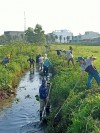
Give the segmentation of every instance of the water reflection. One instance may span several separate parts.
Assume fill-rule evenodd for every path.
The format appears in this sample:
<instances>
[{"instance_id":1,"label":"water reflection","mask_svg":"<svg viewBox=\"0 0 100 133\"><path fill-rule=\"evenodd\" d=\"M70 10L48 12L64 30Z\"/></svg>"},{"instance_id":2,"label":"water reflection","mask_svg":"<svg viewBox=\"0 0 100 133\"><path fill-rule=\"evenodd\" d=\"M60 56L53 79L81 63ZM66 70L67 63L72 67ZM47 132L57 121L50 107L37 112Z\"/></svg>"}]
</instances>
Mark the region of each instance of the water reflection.
<instances>
[{"instance_id":1,"label":"water reflection","mask_svg":"<svg viewBox=\"0 0 100 133\"><path fill-rule=\"evenodd\" d=\"M30 69L29 79L32 83L33 82L34 76L34 69Z\"/></svg>"},{"instance_id":2,"label":"water reflection","mask_svg":"<svg viewBox=\"0 0 100 133\"><path fill-rule=\"evenodd\" d=\"M24 125L25 129L24 127L24 133L28 133L27 132L31 127L31 130L39 133L40 131L37 131L40 129L37 126L35 127L30 125L28 129L27 124L39 121L39 110L40 104L39 106L39 101L36 100L35 96L38 95L38 91L41 81L41 76L40 76L38 71L36 69L35 71L31 69L31 70L24 75L21 80L16 91L16 97L15 97L13 102L10 103L9 107L6 108L6 107L2 110L0 110L0 133L20 133L20 130ZM22 133L23 133L23 131L21 132ZM41 132L42 133L42 130Z\"/></svg>"}]
</instances>

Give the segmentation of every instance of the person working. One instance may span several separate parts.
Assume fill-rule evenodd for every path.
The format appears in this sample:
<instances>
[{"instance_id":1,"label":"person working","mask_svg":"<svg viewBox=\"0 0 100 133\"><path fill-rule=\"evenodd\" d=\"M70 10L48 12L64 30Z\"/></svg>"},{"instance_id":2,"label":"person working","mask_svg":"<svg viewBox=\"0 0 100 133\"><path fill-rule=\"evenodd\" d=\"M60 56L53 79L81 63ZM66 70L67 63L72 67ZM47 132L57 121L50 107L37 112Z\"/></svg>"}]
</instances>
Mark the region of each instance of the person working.
<instances>
[{"instance_id":1,"label":"person working","mask_svg":"<svg viewBox=\"0 0 100 133\"><path fill-rule=\"evenodd\" d=\"M36 62L38 66L39 64L39 59L41 55L39 53L36 57Z\"/></svg>"},{"instance_id":2,"label":"person working","mask_svg":"<svg viewBox=\"0 0 100 133\"><path fill-rule=\"evenodd\" d=\"M39 59L40 70L42 70L43 69L44 57L41 55Z\"/></svg>"},{"instance_id":3,"label":"person working","mask_svg":"<svg viewBox=\"0 0 100 133\"><path fill-rule=\"evenodd\" d=\"M58 56L62 55L61 54L61 50L56 50Z\"/></svg>"},{"instance_id":4,"label":"person working","mask_svg":"<svg viewBox=\"0 0 100 133\"><path fill-rule=\"evenodd\" d=\"M42 82L41 86L39 87L39 91L40 105L40 120L42 120L42 114L47 101L48 93L47 84L46 80L43 79Z\"/></svg>"},{"instance_id":5,"label":"person working","mask_svg":"<svg viewBox=\"0 0 100 133\"><path fill-rule=\"evenodd\" d=\"M69 60L67 62L68 68L69 66L70 60L75 68L74 58L72 57L74 57L72 53L73 48L71 46L68 48L70 49L65 52L67 60Z\"/></svg>"},{"instance_id":6,"label":"person working","mask_svg":"<svg viewBox=\"0 0 100 133\"><path fill-rule=\"evenodd\" d=\"M43 65L43 74L47 76L46 77L48 76L48 71L51 64L52 66L52 63L48 60L50 59L46 58Z\"/></svg>"},{"instance_id":7,"label":"person working","mask_svg":"<svg viewBox=\"0 0 100 133\"><path fill-rule=\"evenodd\" d=\"M7 65L9 62L9 58L6 56L5 56L2 61L1 63L6 67L7 67Z\"/></svg>"},{"instance_id":8,"label":"person working","mask_svg":"<svg viewBox=\"0 0 100 133\"><path fill-rule=\"evenodd\" d=\"M35 62L33 58L31 57L26 61L29 61L30 65L30 69L31 68L33 67L34 69L34 62Z\"/></svg>"},{"instance_id":9,"label":"person working","mask_svg":"<svg viewBox=\"0 0 100 133\"><path fill-rule=\"evenodd\" d=\"M99 86L100 86L100 76L95 66L93 65L93 61L96 60L96 57L91 56L91 57L85 60L83 57L78 57L77 62L79 62L81 66L81 69L82 71L80 75L80 80L83 76L83 74L85 70L88 74L88 76L87 87L90 88L92 87L92 80L93 76L94 78Z\"/></svg>"}]
</instances>

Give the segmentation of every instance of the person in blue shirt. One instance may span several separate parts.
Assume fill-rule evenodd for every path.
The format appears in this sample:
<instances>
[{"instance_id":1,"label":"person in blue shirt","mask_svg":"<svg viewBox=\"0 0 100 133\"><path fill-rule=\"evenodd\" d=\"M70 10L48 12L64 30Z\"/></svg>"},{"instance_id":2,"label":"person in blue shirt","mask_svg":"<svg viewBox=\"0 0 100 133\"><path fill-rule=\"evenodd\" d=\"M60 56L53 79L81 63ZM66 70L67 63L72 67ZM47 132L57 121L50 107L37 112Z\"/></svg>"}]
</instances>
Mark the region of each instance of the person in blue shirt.
<instances>
[{"instance_id":1,"label":"person in blue shirt","mask_svg":"<svg viewBox=\"0 0 100 133\"><path fill-rule=\"evenodd\" d=\"M61 55L61 50L57 50L56 49L57 55Z\"/></svg>"},{"instance_id":2,"label":"person in blue shirt","mask_svg":"<svg viewBox=\"0 0 100 133\"><path fill-rule=\"evenodd\" d=\"M36 57L36 63L39 64L39 59L41 56L39 53Z\"/></svg>"},{"instance_id":3,"label":"person in blue shirt","mask_svg":"<svg viewBox=\"0 0 100 133\"><path fill-rule=\"evenodd\" d=\"M39 87L39 91L40 105L40 120L42 120L42 114L47 101L48 93L47 85L46 80L43 79L42 82L41 86Z\"/></svg>"},{"instance_id":4,"label":"person in blue shirt","mask_svg":"<svg viewBox=\"0 0 100 133\"><path fill-rule=\"evenodd\" d=\"M34 69L34 62L35 62L33 58L31 57L27 60L30 64L30 68L32 68L33 67Z\"/></svg>"},{"instance_id":5,"label":"person in blue shirt","mask_svg":"<svg viewBox=\"0 0 100 133\"><path fill-rule=\"evenodd\" d=\"M50 59L46 58L43 65L43 74L46 75L47 78L49 67L53 64L48 60Z\"/></svg>"},{"instance_id":6,"label":"person in blue shirt","mask_svg":"<svg viewBox=\"0 0 100 133\"><path fill-rule=\"evenodd\" d=\"M6 56L5 56L2 61L2 63L6 68L7 66L7 65L9 62L9 58Z\"/></svg>"}]
</instances>

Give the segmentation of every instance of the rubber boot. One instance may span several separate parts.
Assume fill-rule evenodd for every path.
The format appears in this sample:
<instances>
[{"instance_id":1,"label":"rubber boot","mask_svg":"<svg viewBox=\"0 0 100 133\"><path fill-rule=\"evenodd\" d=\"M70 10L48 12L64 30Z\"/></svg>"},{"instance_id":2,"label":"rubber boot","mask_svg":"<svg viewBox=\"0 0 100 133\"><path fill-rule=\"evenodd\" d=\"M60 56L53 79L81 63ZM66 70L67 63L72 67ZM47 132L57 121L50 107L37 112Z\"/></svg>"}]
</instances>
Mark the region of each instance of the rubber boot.
<instances>
[{"instance_id":1,"label":"rubber boot","mask_svg":"<svg viewBox=\"0 0 100 133\"><path fill-rule=\"evenodd\" d=\"M42 111L40 111L40 122L42 119Z\"/></svg>"},{"instance_id":2,"label":"rubber boot","mask_svg":"<svg viewBox=\"0 0 100 133\"><path fill-rule=\"evenodd\" d=\"M50 106L49 104L46 108L46 115L49 115L50 113Z\"/></svg>"}]
</instances>

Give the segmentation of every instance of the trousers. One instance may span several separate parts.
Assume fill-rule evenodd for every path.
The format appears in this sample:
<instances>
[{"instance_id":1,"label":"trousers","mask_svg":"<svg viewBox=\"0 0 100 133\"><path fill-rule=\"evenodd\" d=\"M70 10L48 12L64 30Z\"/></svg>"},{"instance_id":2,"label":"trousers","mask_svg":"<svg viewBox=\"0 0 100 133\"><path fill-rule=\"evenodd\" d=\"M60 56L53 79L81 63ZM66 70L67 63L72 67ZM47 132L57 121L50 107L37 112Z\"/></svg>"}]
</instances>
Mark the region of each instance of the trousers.
<instances>
[{"instance_id":1,"label":"trousers","mask_svg":"<svg viewBox=\"0 0 100 133\"><path fill-rule=\"evenodd\" d=\"M100 84L100 76L98 72L96 71L97 72L90 74L89 72L88 75L87 87L90 88L92 87L92 79L94 78L99 86Z\"/></svg>"}]
</instances>

